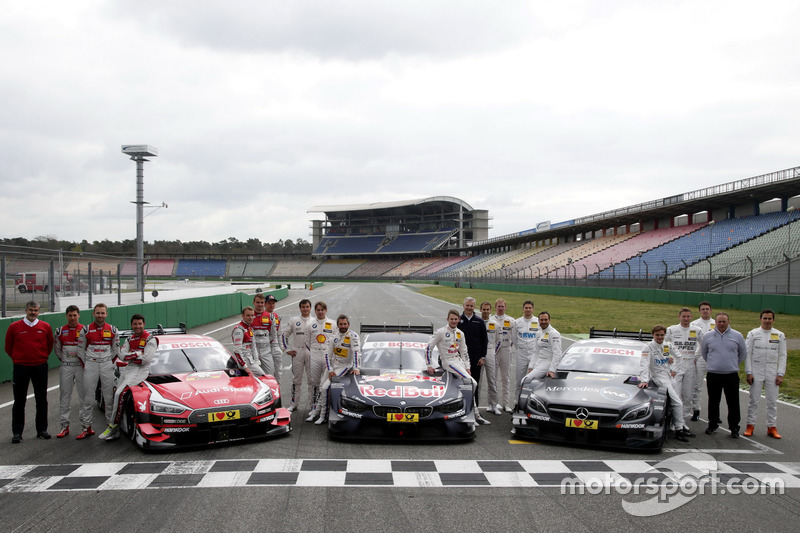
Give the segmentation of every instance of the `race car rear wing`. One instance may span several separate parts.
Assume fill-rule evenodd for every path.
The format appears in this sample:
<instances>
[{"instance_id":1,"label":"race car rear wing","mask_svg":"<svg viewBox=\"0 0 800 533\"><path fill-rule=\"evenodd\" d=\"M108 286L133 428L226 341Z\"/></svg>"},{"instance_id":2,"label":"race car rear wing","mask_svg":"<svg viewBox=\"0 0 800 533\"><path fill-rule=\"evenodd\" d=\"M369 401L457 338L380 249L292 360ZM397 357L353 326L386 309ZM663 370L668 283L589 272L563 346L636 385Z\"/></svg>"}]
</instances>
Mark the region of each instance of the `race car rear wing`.
<instances>
[{"instance_id":1,"label":"race car rear wing","mask_svg":"<svg viewBox=\"0 0 800 533\"><path fill-rule=\"evenodd\" d=\"M653 339L652 333L648 333L641 329L638 331L620 331L615 328L612 330L600 330L593 327L590 330L589 338L618 338L645 341L649 341Z\"/></svg>"},{"instance_id":2,"label":"race car rear wing","mask_svg":"<svg viewBox=\"0 0 800 533\"><path fill-rule=\"evenodd\" d=\"M389 325L385 324L381 325L375 324L360 324L360 334L379 332L410 332L423 333L432 335L434 331L433 324L427 325L413 325L409 324L405 325Z\"/></svg>"}]
</instances>

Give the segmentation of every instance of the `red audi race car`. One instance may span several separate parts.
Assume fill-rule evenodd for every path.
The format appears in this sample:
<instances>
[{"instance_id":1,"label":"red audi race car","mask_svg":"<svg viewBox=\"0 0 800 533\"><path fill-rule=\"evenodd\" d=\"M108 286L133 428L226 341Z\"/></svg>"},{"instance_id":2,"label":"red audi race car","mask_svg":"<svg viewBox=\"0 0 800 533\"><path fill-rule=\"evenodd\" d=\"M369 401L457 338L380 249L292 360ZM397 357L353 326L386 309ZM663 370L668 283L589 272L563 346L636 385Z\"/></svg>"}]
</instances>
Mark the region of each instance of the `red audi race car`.
<instances>
[{"instance_id":1,"label":"red audi race car","mask_svg":"<svg viewBox=\"0 0 800 533\"><path fill-rule=\"evenodd\" d=\"M272 375L257 377L246 371L228 366L232 354L218 341L208 336L187 334L156 334L158 345L156 354L150 365L148 378L138 386L133 386L125 395L120 425L123 432L140 448L146 450L161 450L184 446L196 446L277 436L291 432L291 416L288 410L281 407L280 385Z\"/></svg>"}]
</instances>

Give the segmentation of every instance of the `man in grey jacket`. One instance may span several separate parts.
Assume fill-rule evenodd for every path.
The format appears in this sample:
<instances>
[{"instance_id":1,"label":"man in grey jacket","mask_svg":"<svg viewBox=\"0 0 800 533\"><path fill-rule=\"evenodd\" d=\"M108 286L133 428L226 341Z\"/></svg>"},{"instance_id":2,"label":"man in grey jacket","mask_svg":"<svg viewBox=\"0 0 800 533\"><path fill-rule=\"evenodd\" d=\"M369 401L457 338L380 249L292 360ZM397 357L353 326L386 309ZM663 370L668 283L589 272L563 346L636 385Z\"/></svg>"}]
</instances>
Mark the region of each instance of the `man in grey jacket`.
<instances>
[{"instance_id":1,"label":"man in grey jacket","mask_svg":"<svg viewBox=\"0 0 800 533\"><path fill-rule=\"evenodd\" d=\"M721 398L724 390L728 411L728 421L731 437L735 439L739 438L739 424L741 418L739 400L739 379L738 372L739 368L746 358L747 354L746 343L741 333L731 328L729 324L729 316L725 313L717 313L716 318L716 327L702 337L701 354L707 365L707 387L709 399L708 413L709 417L709 425L705 432L710 435L716 432L718 425Z\"/></svg>"}]
</instances>

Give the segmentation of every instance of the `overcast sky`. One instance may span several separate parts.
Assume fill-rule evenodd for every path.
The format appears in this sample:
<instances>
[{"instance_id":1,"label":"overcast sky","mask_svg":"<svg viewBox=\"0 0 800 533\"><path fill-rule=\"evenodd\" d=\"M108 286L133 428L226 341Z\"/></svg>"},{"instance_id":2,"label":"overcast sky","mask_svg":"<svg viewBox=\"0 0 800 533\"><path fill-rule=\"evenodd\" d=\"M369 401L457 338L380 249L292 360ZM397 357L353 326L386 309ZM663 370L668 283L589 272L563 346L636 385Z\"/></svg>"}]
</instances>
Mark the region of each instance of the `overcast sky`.
<instances>
[{"instance_id":1,"label":"overcast sky","mask_svg":"<svg viewBox=\"0 0 800 533\"><path fill-rule=\"evenodd\" d=\"M455 196L493 216L491 237L532 228L542 221L557 222L657 198L800 165L800 4L796 1L585 1L363 0L296 2L286 0L216 1L161 0L4 2L0 17L0 237L49 235L68 240L135 239L135 164L119 152L122 144L150 144L160 155L145 165L145 201L170 205L145 218L145 240L152 240L310 239L311 206L388 201L443 195Z\"/></svg>"}]
</instances>

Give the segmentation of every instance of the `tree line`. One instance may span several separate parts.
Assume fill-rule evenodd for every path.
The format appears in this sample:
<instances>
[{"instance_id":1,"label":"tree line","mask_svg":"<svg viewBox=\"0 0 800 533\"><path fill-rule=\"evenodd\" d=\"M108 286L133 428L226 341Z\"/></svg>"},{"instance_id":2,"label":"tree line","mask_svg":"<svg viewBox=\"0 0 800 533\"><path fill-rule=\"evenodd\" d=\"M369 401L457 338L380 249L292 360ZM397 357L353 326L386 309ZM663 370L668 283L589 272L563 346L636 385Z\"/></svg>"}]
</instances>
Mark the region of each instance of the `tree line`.
<instances>
[{"instance_id":1,"label":"tree line","mask_svg":"<svg viewBox=\"0 0 800 533\"><path fill-rule=\"evenodd\" d=\"M216 242L201 241L157 240L152 242L144 241L144 254L294 254L312 253L312 244L302 238L281 240L273 243L263 243L257 238L249 238L245 242L233 237ZM39 236L31 240L21 237L0 239L0 244L10 246L70 252L85 253L135 255L137 248L135 239L127 239L119 241L104 240L91 242L84 240L79 242L62 240L50 235Z\"/></svg>"}]
</instances>

